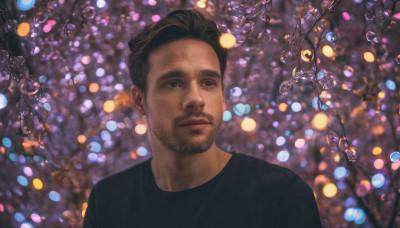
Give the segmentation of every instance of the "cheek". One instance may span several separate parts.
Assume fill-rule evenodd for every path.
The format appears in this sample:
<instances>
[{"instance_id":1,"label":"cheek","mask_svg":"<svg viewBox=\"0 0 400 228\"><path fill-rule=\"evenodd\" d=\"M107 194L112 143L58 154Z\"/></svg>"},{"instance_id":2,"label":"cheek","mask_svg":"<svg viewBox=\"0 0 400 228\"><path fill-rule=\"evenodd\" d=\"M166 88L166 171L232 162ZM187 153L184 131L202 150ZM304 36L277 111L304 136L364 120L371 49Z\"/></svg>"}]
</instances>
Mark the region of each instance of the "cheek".
<instances>
[{"instance_id":1,"label":"cheek","mask_svg":"<svg viewBox=\"0 0 400 228\"><path fill-rule=\"evenodd\" d=\"M154 99L146 105L146 112L148 113L148 117L149 121L155 122L159 122L163 121L160 119L167 119L172 115L173 115L172 111L173 111L175 104L169 100L167 99Z\"/></svg>"}]
</instances>

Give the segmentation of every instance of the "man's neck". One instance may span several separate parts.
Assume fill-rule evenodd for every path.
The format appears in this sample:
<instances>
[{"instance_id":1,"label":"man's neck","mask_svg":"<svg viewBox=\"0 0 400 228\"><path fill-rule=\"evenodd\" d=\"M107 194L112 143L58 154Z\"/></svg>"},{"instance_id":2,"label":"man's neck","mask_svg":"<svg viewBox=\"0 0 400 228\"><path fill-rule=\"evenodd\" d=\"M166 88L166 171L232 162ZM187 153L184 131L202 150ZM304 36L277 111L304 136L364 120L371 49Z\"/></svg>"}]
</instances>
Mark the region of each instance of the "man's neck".
<instances>
[{"instance_id":1,"label":"man's neck","mask_svg":"<svg viewBox=\"0 0 400 228\"><path fill-rule=\"evenodd\" d=\"M179 154L167 149L163 151L153 150L154 155L151 163L151 167L157 186L164 191L170 191L174 192L188 189L196 187L207 182L217 175L226 165L232 155L219 149L214 144L208 150L202 153L192 154Z\"/></svg>"}]
</instances>

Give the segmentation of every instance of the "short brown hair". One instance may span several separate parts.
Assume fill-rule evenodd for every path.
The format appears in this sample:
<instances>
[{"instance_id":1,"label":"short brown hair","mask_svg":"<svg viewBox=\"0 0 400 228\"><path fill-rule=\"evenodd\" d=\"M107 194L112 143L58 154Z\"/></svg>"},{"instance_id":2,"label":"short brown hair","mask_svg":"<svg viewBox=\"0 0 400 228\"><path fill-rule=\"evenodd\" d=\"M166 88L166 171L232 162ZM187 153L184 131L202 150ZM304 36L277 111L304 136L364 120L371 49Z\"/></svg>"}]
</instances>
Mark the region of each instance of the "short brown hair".
<instances>
[{"instance_id":1,"label":"short brown hair","mask_svg":"<svg viewBox=\"0 0 400 228\"><path fill-rule=\"evenodd\" d=\"M147 75L149 72L149 67L148 57L151 51L164 44L184 38L191 38L204 41L210 45L215 51L218 57L219 61L222 80L226 66L227 50L221 47L219 41L219 37L221 34L217 28L216 23L205 17L199 12L195 10L177 10L170 13L158 22L144 27L136 36L129 41L129 47L131 51L129 58L129 67L131 79L134 85L138 87L141 91L146 92L146 88Z\"/></svg>"}]
</instances>

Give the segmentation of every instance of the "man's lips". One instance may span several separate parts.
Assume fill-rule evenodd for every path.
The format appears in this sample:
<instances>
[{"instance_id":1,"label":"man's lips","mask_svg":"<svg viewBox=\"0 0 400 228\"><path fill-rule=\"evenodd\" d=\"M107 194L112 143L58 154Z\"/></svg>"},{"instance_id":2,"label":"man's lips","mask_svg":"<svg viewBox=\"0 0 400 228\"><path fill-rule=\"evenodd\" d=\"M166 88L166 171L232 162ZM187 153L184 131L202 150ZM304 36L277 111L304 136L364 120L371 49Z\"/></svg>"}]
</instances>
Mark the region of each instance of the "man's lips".
<instances>
[{"instance_id":1,"label":"man's lips","mask_svg":"<svg viewBox=\"0 0 400 228\"><path fill-rule=\"evenodd\" d=\"M181 126L200 126L210 124L210 121L206 120L208 119L202 118L191 118L189 119L184 121L179 124Z\"/></svg>"}]
</instances>

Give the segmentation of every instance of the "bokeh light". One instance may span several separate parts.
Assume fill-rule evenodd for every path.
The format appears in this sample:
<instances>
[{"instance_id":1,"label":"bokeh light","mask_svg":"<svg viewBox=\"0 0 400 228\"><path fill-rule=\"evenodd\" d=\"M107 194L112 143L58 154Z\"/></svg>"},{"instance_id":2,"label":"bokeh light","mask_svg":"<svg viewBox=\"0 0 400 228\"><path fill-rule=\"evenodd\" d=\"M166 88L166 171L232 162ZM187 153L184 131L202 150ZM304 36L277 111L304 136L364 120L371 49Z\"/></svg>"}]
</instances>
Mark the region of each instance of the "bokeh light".
<instances>
[{"instance_id":1,"label":"bokeh light","mask_svg":"<svg viewBox=\"0 0 400 228\"><path fill-rule=\"evenodd\" d=\"M281 150L283 151L278 152L277 156L277 160L281 162L285 162L288 161L288 160L290 156L289 152L285 150Z\"/></svg>"},{"instance_id":2,"label":"bokeh light","mask_svg":"<svg viewBox=\"0 0 400 228\"><path fill-rule=\"evenodd\" d=\"M323 130L327 127L328 123L328 117L325 113L321 112L316 114L315 114L313 118L312 123L313 128L314 128L318 130Z\"/></svg>"},{"instance_id":3,"label":"bokeh light","mask_svg":"<svg viewBox=\"0 0 400 228\"><path fill-rule=\"evenodd\" d=\"M30 9L34 6L35 2L35 0L17 0L17 9L18 9L22 11L26 11Z\"/></svg>"},{"instance_id":4,"label":"bokeh light","mask_svg":"<svg viewBox=\"0 0 400 228\"><path fill-rule=\"evenodd\" d=\"M77 137L77 141L82 144L86 142L87 138L85 135L80 135Z\"/></svg>"},{"instance_id":5,"label":"bokeh light","mask_svg":"<svg viewBox=\"0 0 400 228\"><path fill-rule=\"evenodd\" d=\"M24 22L20 24L19 25L17 31L18 35L22 37L27 36L29 33L30 29L30 25L28 23Z\"/></svg>"},{"instance_id":6,"label":"bokeh light","mask_svg":"<svg viewBox=\"0 0 400 228\"><path fill-rule=\"evenodd\" d=\"M235 46L236 42L236 37L229 33L225 33L220 36L220 43L223 48L229 49Z\"/></svg>"},{"instance_id":7,"label":"bokeh light","mask_svg":"<svg viewBox=\"0 0 400 228\"><path fill-rule=\"evenodd\" d=\"M148 150L144 147L139 147L137 150L137 155L142 156L146 156L148 154Z\"/></svg>"},{"instance_id":8,"label":"bokeh light","mask_svg":"<svg viewBox=\"0 0 400 228\"><path fill-rule=\"evenodd\" d=\"M346 168L344 167L337 167L334 171L334 177L339 180L343 178L347 175L348 175L348 172Z\"/></svg>"},{"instance_id":9,"label":"bokeh light","mask_svg":"<svg viewBox=\"0 0 400 228\"><path fill-rule=\"evenodd\" d=\"M382 152L382 148L378 146L376 147L374 147L372 151L373 155L380 155Z\"/></svg>"},{"instance_id":10,"label":"bokeh light","mask_svg":"<svg viewBox=\"0 0 400 228\"><path fill-rule=\"evenodd\" d=\"M381 188L385 183L385 178L383 174L379 173L377 174L375 174L371 179L371 184L375 187L377 188Z\"/></svg>"},{"instance_id":11,"label":"bokeh light","mask_svg":"<svg viewBox=\"0 0 400 228\"><path fill-rule=\"evenodd\" d=\"M99 85L96 83L91 83L89 86L89 91L93 93L97 92L99 89Z\"/></svg>"},{"instance_id":12,"label":"bokeh light","mask_svg":"<svg viewBox=\"0 0 400 228\"><path fill-rule=\"evenodd\" d=\"M323 45L322 51L325 56L330 58L334 56L335 54L331 46L327 45L325 45L324 47Z\"/></svg>"},{"instance_id":13,"label":"bokeh light","mask_svg":"<svg viewBox=\"0 0 400 228\"><path fill-rule=\"evenodd\" d=\"M394 153L393 151L390 155L390 160L393 162L399 162L400 160L400 152L396 151Z\"/></svg>"},{"instance_id":14,"label":"bokeh light","mask_svg":"<svg viewBox=\"0 0 400 228\"><path fill-rule=\"evenodd\" d=\"M40 190L43 188L43 184L41 180L37 178L35 178L32 182L33 185L35 189Z\"/></svg>"},{"instance_id":15,"label":"bokeh light","mask_svg":"<svg viewBox=\"0 0 400 228\"><path fill-rule=\"evenodd\" d=\"M337 189L336 185L332 183L330 183L326 184L323 188L323 193L326 197L330 198L334 197L337 193Z\"/></svg>"},{"instance_id":16,"label":"bokeh light","mask_svg":"<svg viewBox=\"0 0 400 228\"><path fill-rule=\"evenodd\" d=\"M369 52L364 52L363 56L365 61L368 62L373 62L375 61L375 57L373 53Z\"/></svg>"},{"instance_id":17,"label":"bokeh light","mask_svg":"<svg viewBox=\"0 0 400 228\"><path fill-rule=\"evenodd\" d=\"M374 167L377 169L382 169L384 166L384 161L381 159L376 159L374 162Z\"/></svg>"},{"instance_id":18,"label":"bokeh light","mask_svg":"<svg viewBox=\"0 0 400 228\"><path fill-rule=\"evenodd\" d=\"M28 179L26 177L22 176L18 176L17 179L18 183L23 186L27 186L28 184Z\"/></svg>"},{"instance_id":19,"label":"bokeh light","mask_svg":"<svg viewBox=\"0 0 400 228\"><path fill-rule=\"evenodd\" d=\"M248 132L254 131L256 128L256 121L254 119L250 118L246 118L242 120L241 125L242 130Z\"/></svg>"},{"instance_id":20,"label":"bokeh light","mask_svg":"<svg viewBox=\"0 0 400 228\"><path fill-rule=\"evenodd\" d=\"M6 107L7 105L7 101L8 103L7 98L4 94L0 93L0 109L2 109Z\"/></svg>"},{"instance_id":21,"label":"bokeh light","mask_svg":"<svg viewBox=\"0 0 400 228\"><path fill-rule=\"evenodd\" d=\"M59 202L61 199L61 195L56 191L50 191L49 194L50 201L51 200L55 202Z\"/></svg>"},{"instance_id":22,"label":"bokeh light","mask_svg":"<svg viewBox=\"0 0 400 228\"><path fill-rule=\"evenodd\" d=\"M105 112L113 112L115 108L115 104L112 100L108 100L104 102L103 108Z\"/></svg>"},{"instance_id":23,"label":"bokeh light","mask_svg":"<svg viewBox=\"0 0 400 228\"><path fill-rule=\"evenodd\" d=\"M136 124L135 131L136 133L140 135L142 135L146 133L147 129L146 125L142 124L138 124L137 126Z\"/></svg>"}]
</instances>

